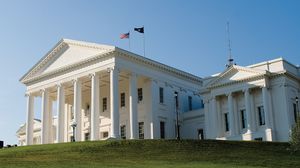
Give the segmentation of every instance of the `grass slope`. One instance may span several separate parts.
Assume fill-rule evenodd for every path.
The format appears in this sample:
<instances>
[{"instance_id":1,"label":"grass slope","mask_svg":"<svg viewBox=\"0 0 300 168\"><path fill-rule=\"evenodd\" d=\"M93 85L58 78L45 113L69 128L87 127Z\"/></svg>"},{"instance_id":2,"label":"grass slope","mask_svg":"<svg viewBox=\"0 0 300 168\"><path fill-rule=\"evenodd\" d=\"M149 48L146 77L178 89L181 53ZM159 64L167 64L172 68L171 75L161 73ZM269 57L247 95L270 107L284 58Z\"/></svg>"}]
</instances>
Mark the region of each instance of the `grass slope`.
<instances>
[{"instance_id":1,"label":"grass slope","mask_svg":"<svg viewBox=\"0 0 300 168\"><path fill-rule=\"evenodd\" d=\"M151 167L168 168L180 167L185 168L201 167L214 168L239 167L243 168L262 167L289 167L293 168L300 167L300 153L292 154L286 149L290 146L286 143L249 142L223 141L215 141L207 140L203 141L191 140L184 140L180 141L172 140L126 140L122 141L108 141L86 142L67 143L29 146L5 149L0 149L0 168L15 168L13 167L23 168L39 167L44 168L69 168L118 167L143 168Z\"/></svg>"}]
</instances>

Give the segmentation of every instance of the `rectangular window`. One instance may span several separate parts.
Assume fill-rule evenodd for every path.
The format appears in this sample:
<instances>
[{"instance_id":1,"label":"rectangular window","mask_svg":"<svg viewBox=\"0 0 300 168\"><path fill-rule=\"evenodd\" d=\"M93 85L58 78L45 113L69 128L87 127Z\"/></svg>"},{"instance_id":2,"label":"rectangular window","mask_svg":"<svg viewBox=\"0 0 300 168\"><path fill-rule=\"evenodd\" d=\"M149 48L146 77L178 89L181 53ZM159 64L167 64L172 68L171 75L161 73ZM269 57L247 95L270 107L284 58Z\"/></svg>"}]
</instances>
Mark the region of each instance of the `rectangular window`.
<instances>
[{"instance_id":1,"label":"rectangular window","mask_svg":"<svg viewBox=\"0 0 300 168\"><path fill-rule=\"evenodd\" d=\"M120 127L121 133L121 137L122 139L126 139L126 127L127 126L123 125Z\"/></svg>"},{"instance_id":2,"label":"rectangular window","mask_svg":"<svg viewBox=\"0 0 300 168\"><path fill-rule=\"evenodd\" d=\"M139 139L144 139L144 122L140 122L138 123L139 127Z\"/></svg>"},{"instance_id":3,"label":"rectangular window","mask_svg":"<svg viewBox=\"0 0 300 168\"><path fill-rule=\"evenodd\" d=\"M102 108L103 112L107 110L107 98L105 96L102 100Z\"/></svg>"},{"instance_id":4,"label":"rectangular window","mask_svg":"<svg viewBox=\"0 0 300 168\"><path fill-rule=\"evenodd\" d=\"M203 129L198 129L198 138L199 140L203 140L204 138L204 133Z\"/></svg>"},{"instance_id":5,"label":"rectangular window","mask_svg":"<svg viewBox=\"0 0 300 168\"><path fill-rule=\"evenodd\" d=\"M294 121L297 122L297 104L295 103L293 103L293 107L294 117Z\"/></svg>"},{"instance_id":6,"label":"rectangular window","mask_svg":"<svg viewBox=\"0 0 300 168\"><path fill-rule=\"evenodd\" d=\"M84 134L85 138L84 137L85 141L88 141L90 138L90 133L86 133Z\"/></svg>"},{"instance_id":7,"label":"rectangular window","mask_svg":"<svg viewBox=\"0 0 300 168\"><path fill-rule=\"evenodd\" d=\"M103 132L102 135L103 138L107 138L109 134L107 133L109 132Z\"/></svg>"},{"instance_id":8,"label":"rectangular window","mask_svg":"<svg viewBox=\"0 0 300 168\"><path fill-rule=\"evenodd\" d=\"M164 103L164 90L161 86L159 89L159 101L160 103Z\"/></svg>"},{"instance_id":9,"label":"rectangular window","mask_svg":"<svg viewBox=\"0 0 300 168\"><path fill-rule=\"evenodd\" d=\"M165 122L161 121L160 124L160 135L161 139L165 139Z\"/></svg>"},{"instance_id":10,"label":"rectangular window","mask_svg":"<svg viewBox=\"0 0 300 168\"><path fill-rule=\"evenodd\" d=\"M259 123L259 125L265 125L265 115L263 106L256 107L258 108Z\"/></svg>"},{"instance_id":11,"label":"rectangular window","mask_svg":"<svg viewBox=\"0 0 300 168\"><path fill-rule=\"evenodd\" d=\"M193 110L192 103L192 96L188 96L188 99L189 111L192 111Z\"/></svg>"},{"instance_id":12,"label":"rectangular window","mask_svg":"<svg viewBox=\"0 0 300 168\"><path fill-rule=\"evenodd\" d=\"M121 107L125 107L125 93L123 93L125 92L121 93Z\"/></svg>"},{"instance_id":13,"label":"rectangular window","mask_svg":"<svg viewBox=\"0 0 300 168\"><path fill-rule=\"evenodd\" d=\"M246 111L247 110L244 109L240 110L241 119L241 123L242 129L246 128L247 123L246 116Z\"/></svg>"},{"instance_id":14,"label":"rectangular window","mask_svg":"<svg viewBox=\"0 0 300 168\"><path fill-rule=\"evenodd\" d=\"M224 114L225 126L225 131L228 132L229 130L229 126L228 113L226 113Z\"/></svg>"},{"instance_id":15,"label":"rectangular window","mask_svg":"<svg viewBox=\"0 0 300 168\"><path fill-rule=\"evenodd\" d=\"M143 92L142 88L138 88L137 92L138 90L138 102L141 102L143 99Z\"/></svg>"}]
</instances>

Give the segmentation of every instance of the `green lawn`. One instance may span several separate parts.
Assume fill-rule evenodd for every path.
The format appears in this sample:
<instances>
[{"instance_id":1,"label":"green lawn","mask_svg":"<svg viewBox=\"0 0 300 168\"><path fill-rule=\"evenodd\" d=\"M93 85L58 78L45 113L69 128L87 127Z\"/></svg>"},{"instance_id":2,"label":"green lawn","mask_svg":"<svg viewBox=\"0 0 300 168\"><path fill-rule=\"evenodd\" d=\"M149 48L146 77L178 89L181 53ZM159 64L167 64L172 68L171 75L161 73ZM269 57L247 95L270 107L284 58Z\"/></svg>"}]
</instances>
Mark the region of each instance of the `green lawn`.
<instances>
[{"instance_id":1,"label":"green lawn","mask_svg":"<svg viewBox=\"0 0 300 168\"><path fill-rule=\"evenodd\" d=\"M168 168L180 167L185 168L231 168L236 167L241 168L264 167L276 167L293 168L300 167L300 153L292 154L287 150L289 146L287 143L248 142L226 141L209 141L185 140L181 141L171 140L125 140L123 141L109 141L83 142L43 145L28 146L5 149L0 149L0 168L11 168L16 167L21 168L28 167L75 168L112 167L145 168L151 167Z\"/></svg>"}]
</instances>

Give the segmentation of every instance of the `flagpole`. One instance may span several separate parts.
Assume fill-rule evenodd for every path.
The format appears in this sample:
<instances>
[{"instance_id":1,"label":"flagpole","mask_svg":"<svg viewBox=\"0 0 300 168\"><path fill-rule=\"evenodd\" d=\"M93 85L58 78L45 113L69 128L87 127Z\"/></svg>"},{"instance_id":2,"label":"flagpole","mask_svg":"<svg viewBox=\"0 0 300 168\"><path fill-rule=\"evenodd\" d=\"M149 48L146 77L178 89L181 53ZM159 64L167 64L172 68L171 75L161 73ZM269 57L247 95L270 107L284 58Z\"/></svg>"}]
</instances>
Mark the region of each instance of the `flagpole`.
<instances>
[{"instance_id":1,"label":"flagpole","mask_svg":"<svg viewBox=\"0 0 300 168\"><path fill-rule=\"evenodd\" d=\"M131 49L130 40L131 32L129 30L129 39L128 37L129 43L129 50L131 53Z\"/></svg>"},{"instance_id":2,"label":"flagpole","mask_svg":"<svg viewBox=\"0 0 300 168\"><path fill-rule=\"evenodd\" d=\"M144 58L145 56L145 31L143 34L143 44L144 54ZM143 24L143 28L144 30L144 26Z\"/></svg>"}]
</instances>

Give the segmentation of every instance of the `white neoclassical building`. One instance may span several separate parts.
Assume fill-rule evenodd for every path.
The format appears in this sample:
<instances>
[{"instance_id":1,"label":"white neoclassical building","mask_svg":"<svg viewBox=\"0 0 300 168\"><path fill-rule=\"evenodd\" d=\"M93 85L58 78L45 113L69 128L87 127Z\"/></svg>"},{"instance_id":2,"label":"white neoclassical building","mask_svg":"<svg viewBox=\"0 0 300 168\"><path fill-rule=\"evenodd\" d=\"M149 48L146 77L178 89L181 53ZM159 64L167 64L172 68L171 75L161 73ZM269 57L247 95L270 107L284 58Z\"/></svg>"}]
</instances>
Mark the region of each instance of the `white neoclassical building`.
<instances>
[{"instance_id":1,"label":"white neoclassical building","mask_svg":"<svg viewBox=\"0 0 300 168\"><path fill-rule=\"evenodd\" d=\"M121 49L117 47L72 40L63 39L51 50L27 73L20 80L26 85L27 109L27 120L17 133L20 145L43 144L61 142L70 142L74 137L76 141L91 140L99 140L111 138L136 139L158 139L162 138L173 139L178 135L177 126L178 122L180 138L192 139L253 140L276 141L288 141L291 128L299 112L300 72L300 68L288 62L281 58L245 67L234 65L227 68L221 73L205 78L201 78L180 70ZM34 111L37 96L41 98L41 111ZM41 113L41 120L35 120L34 117L37 112Z\"/></svg>"},{"instance_id":2,"label":"white neoclassical building","mask_svg":"<svg viewBox=\"0 0 300 168\"><path fill-rule=\"evenodd\" d=\"M113 46L102 45L72 40L62 39L27 73L21 78L21 82L25 84L27 88L26 93L27 99L26 142L27 145L33 144L34 128L34 112L35 97L41 97L41 128L40 135L42 144L58 142L70 142L74 133L76 141L105 139L110 138L142 139L175 138L176 135L175 126L177 122L181 125L181 130L185 129L182 123L186 120L188 124L193 119L199 118L200 120L196 123L194 133L191 133L195 139L199 133L203 136L204 123L201 119L204 114L198 87L202 85L202 79L193 75ZM56 125L53 121L54 112L53 103L56 104L57 121ZM177 117L177 112L181 114L187 111L193 111L185 119L183 114ZM77 125L73 133L72 124ZM54 125L56 130L51 129ZM185 136L183 132L181 136Z\"/></svg>"},{"instance_id":3,"label":"white neoclassical building","mask_svg":"<svg viewBox=\"0 0 300 168\"><path fill-rule=\"evenodd\" d=\"M295 124L296 118L299 114L300 73L300 68L288 62L281 58L245 67L234 65L231 66L221 73L204 79L201 94L204 98L205 107L206 137L210 139L249 140L280 141L288 141L292 126Z\"/></svg>"}]
</instances>

